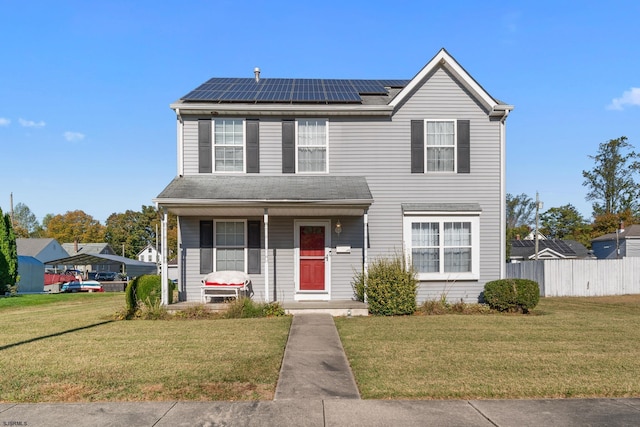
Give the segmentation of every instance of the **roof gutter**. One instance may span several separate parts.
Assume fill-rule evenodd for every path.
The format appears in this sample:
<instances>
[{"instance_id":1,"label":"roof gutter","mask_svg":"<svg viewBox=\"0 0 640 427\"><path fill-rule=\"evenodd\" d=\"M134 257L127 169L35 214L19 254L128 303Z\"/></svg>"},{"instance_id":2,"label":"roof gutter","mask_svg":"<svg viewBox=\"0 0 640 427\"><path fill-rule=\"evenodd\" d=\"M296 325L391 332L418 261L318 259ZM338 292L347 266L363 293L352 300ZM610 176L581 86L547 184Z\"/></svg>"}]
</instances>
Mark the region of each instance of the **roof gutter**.
<instances>
[{"instance_id":1,"label":"roof gutter","mask_svg":"<svg viewBox=\"0 0 640 427\"><path fill-rule=\"evenodd\" d=\"M322 105L296 104L259 104L187 103L179 101L170 105L172 109L180 112L180 114L198 114L225 115L249 115L272 116L312 116L316 115L331 116L391 116L394 110L393 106L387 105L344 105L340 104Z\"/></svg>"}]
</instances>

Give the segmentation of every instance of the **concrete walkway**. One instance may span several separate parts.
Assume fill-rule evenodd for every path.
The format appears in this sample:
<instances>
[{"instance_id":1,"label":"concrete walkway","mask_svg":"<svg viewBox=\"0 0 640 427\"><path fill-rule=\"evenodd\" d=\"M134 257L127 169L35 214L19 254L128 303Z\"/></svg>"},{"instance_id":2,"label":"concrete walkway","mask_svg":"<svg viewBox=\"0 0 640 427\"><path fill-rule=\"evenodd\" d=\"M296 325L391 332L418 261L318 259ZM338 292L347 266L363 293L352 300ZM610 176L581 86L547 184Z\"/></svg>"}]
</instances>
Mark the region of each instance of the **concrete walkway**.
<instances>
[{"instance_id":1,"label":"concrete walkway","mask_svg":"<svg viewBox=\"0 0 640 427\"><path fill-rule=\"evenodd\" d=\"M128 426L274 426L285 427L368 426L477 426L485 427L567 426L640 426L640 398L620 399L477 400L433 400L429 401L381 400L361 400L332 317L325 314L305 314L294 316L274 401L240 402L118 402L58 404L0 404L0 426Z\"/></svg>"},{"instance_id":2,"label":"concrete walkway","mask_svg":"<svg viewBox=\"0 0 640 427\"><path fill-rule=\"evenodd\" d=\"M333 317L329 314L302 314L294 316L275 393L275 400L296 399L359 399L360 395L334 323Z\"/></svg>"}]
</instances>

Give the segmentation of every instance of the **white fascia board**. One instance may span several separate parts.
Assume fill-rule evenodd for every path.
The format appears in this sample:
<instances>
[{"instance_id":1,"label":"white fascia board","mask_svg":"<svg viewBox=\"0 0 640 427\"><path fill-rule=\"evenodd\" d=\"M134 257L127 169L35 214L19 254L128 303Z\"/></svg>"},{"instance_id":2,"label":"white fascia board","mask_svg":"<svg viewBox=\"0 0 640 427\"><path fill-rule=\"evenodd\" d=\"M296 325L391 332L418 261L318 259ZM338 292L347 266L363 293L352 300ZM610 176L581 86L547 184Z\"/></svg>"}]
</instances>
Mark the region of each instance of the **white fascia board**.
<instances>
[{"instance_id":1,"label":"white fascia board","mask_svg":"<svg viewBox=\"0 0 640 427\"><path fill-rule=\"evenodd\" d=\"M239 104L185 103L180 101L169 105L174 110L179 110L181 114L210 114L215 115L219 114L244 116L248 115L275 116L290 115L302 116L391 116L393 112L393 107L386 105L342 105L338 104L322 105L296 104Z\"/></svg>"},{"instance_id":2,"label":"white fascia board","mask_svg":"<svg viewBox=\"0 0 640 427\"><path fill-rule=\"evenodd\" d=\"M162 206L179 206L183 207L208 205L213 206L253 206L257 205L266 206L280 206L284 205L289 206L313 205L342 206L370 206L374 200L366 199L349 199L327 200L288 200L284 199L280 200L273 199L255 200L237 200L215 199L174 199L154 198L152 202Z\"/></svg>"},{"instance_id":3,"label":"white fascia board","mask_svg":"<svg viewBox=\"0 0 640 427\"><path fill-rule=\"evenodd\" d=\"M498 106L507 110L512 110L512 106L501 104L488 94L458 62L443 48L436 54L410 82L409 84L402 89L389 105L395 108L408 98L419 85L423 84L429 74L433 72L438 66L444 67L450 72L479 100L492 112L499 109Z\"/></svg>"}]
</instances>

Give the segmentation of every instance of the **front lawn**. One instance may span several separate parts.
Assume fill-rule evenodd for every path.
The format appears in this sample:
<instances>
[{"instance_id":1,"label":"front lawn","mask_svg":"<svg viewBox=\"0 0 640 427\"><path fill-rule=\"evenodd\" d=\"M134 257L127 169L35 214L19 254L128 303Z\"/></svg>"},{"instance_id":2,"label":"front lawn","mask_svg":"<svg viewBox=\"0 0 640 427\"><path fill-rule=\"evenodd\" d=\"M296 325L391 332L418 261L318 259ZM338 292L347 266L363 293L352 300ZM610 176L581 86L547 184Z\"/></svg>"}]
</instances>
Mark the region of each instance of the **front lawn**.
<instances>
[{"instance_id":1,"label":"front lawn","mask_svg":"<svg viewBox=\"0 0 640 427\"><path fill-rule=\"evenodd\" d=\"M543 298L532 315L452 315L393 317L337 318L336 324L363 398L442 399L539 398L578 397L640 397L640 295L618 297L584 298Z\"/></svg>"},{"instance_id":2,"label":"front lawn","mask_svg":"<svg viewBox=\"0 0 640 427\"><path fill-rule=\"evenodd\" d=\"M0 364L3 372L0 378L0 402L64 402L174 400L265 400L273 397L291 321L290 317L226 320L112 321L115 313L125 307L124 293L105 294L38 295L0 299L0 321L3 331L0 335ZM28 303L30 296L39 301L36 305Z\"/></svg>"}]
</instances>

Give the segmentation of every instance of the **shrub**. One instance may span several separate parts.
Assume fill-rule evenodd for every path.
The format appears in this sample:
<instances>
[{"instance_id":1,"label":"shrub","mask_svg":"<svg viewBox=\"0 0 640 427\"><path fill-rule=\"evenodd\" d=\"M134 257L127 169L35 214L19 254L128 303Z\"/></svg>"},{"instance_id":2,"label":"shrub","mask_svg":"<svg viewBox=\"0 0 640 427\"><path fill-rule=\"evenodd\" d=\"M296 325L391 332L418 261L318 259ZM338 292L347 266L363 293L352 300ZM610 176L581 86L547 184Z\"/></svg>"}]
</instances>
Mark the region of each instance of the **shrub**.
<instances>
[{"instance_id":1,"label":"shrub","mask_svg":"<svg viewBox=\"0 0 640 427\"><path fill-rule=\"evenodd\" d=\"M142 301L147 307L160 306L161 296L161 276L157 275L144 275L135 278L129 282L125 290L126 310L129 317L135 314ZM174 282L169 282L169 302L170 305L173 301L173 293L175 286Z\"/></svg>"},{"instance_id":2,"label":"shrub","mask_svg":"<svg viewBox=\"0 0 640 427\"><path fill-rule=\"evenodd\" d=\"M266 317L283 316L285 313L283 308L277 302L267 303L259 303L255 302L249 298L239 298L229 304L228 308L223 315L224 318L249 318Z\"/></svg>"},{"instance_id":3,"label":"shrub","mask_svg":"<svg viewBox=\"0 0 640 427\"><path fill-rule=\"evenodd\" d=\"M436 299L424 301L417 309L417 313L423 315L461 314L467 315L484 314L489 314L493 311L487 304L467 303L461 300L453 303L448 303L445 298L441 297L440 299Z\"/></svg>"},{"instance_id":4,"label":"shrub","mask_svg":"<svg viewBox=\"0 0 640 427\"><path fill-rule=\"evenodd\" d=\"M486 303L492 308L501 311L527 313L537 305L539 301L539 287L537 282L526 279L512 279L504 279L487 282L484 289L483 297Z\"/></svg>"},{"instance_id":5,"label":"shrub","mask_svg":"<svg viewBox=\"0 0 640 427\"><path fill-rule=\"evenodd\" d=\"M374 315L405 315L412 314L416 311L417 279L413 266L408 266L402 256L396 255L390 258L380 258L373 261L369 266L367 276L362 272L355 275L352 285L356 299L364 302L365 289L370 313Z\"/></svg>"}]
</instances>

